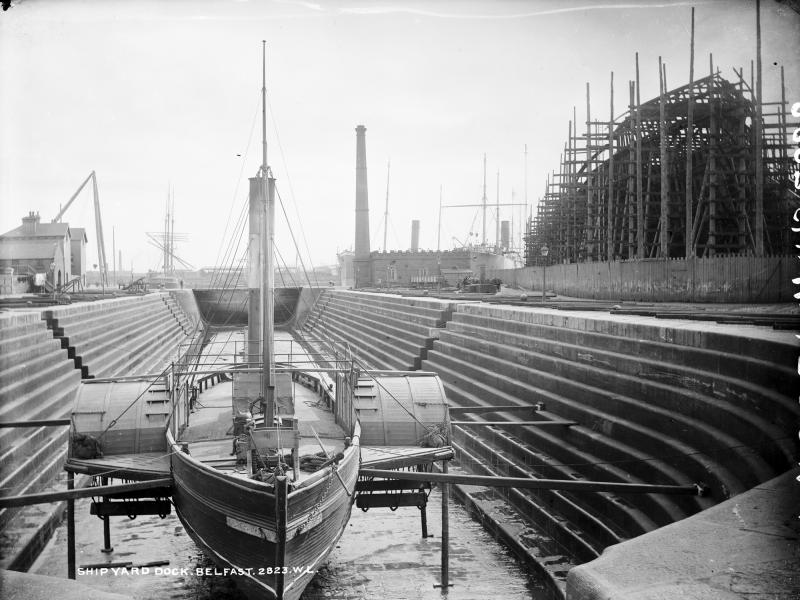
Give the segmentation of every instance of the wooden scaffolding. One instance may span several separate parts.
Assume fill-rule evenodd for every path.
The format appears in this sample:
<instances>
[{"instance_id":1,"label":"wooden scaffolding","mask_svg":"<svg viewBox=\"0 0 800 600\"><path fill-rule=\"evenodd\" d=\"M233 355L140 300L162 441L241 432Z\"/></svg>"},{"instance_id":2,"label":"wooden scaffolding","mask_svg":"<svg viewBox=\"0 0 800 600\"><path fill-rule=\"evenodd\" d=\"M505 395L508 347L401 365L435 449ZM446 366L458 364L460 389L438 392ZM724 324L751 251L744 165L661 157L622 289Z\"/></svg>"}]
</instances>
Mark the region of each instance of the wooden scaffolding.
<instances>
[{"instance_id":1,"label":"wooden scaffolding","mask_svg":"<svg viewBox=\"0 0 800 600\"><path fill-rule=\"evenodd\" d=\"M592 120L589 83L586 87L586 119L584 131L579 133L574 109L558 171L549 176L526 236L526 264L555 263L660 258L706 257L732 254L773 255L790 253L789 225L794 205L789 174L792 162L783 74L781 70L781 100L759 104L754 86L752 64L749 84L736 69L737 81L725 80L709 61L709 75L668 91L665 67L659 59L660 95L642 104L639 97L639 65L636 57L636 80L628 82L627 112L614 118L614 81L612 72L608 121ZM540 255L543 245L550 249L546 259Z\"/></svg>"}]
</instances>

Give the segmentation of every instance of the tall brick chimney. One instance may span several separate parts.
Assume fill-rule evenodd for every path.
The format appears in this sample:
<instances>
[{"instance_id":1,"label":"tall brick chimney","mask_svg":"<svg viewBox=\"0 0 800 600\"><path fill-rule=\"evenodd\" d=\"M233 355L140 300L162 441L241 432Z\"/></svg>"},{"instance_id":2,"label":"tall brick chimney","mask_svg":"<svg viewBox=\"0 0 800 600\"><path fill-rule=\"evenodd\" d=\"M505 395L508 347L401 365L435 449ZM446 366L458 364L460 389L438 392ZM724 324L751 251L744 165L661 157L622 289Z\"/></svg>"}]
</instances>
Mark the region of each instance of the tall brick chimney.
<instances>
[{"instance_id":1,"label":"tall brick chimney","mask_svg":"<svg viewBox=\"0 0 800 600\"><path fill-rule=\"evenodd\" d=\"M411 237L411 252L418 252L419 248L419 243L420 221L418 220L412 220Z\"/></svg>"},{"instance_id":2,"label":"tall brick chimney","mask_svg":"<svg viewBox=\"0 0 800 600\"><path fill-rule=\"evenodd\" d=\"M370 286L371 280L368 193L365 135L366 126L360 125L356 127L357 139L356 177L355 243L353 264L354 268L355 288Z\"/></svg>"},{"instance_id":3,"label":"tall brick chimney","mask_svg":"<svg viewBox=\"0 0 800 600\"><path fill-rule=\"evenodd\" d=\"M501 231L500 248L503 250L508 250L510 245L510 222L507 220L503 220L501 223Z\"/></svg>"}]
</instances>

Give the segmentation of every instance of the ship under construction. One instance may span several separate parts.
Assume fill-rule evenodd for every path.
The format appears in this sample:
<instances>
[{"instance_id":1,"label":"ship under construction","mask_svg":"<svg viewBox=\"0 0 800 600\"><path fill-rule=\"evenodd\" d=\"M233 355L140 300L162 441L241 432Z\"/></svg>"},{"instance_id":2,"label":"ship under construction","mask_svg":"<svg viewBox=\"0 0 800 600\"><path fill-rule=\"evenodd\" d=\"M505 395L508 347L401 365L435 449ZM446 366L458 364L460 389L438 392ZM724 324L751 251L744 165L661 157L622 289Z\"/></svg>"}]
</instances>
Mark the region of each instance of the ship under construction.
<instances>
[{"instance_id":1,"label":"ship under construction","mask_svg":"<svg viewBox=\"0 0 800 600\"><path fill-rule=\"evenodd\" d=\"M639 58L636 54L636 79L627 83L627 112L615 117L614 73L611 77L608 121L592 115L590 84L586 84L586 125L579 126L575 108L558 169L549 175L535 215L530 219L526 242L526 265L675 258L702 258L730 255L771 256L790 254L789 225L794 203L789 175L792 162L783 67L781 71L781 99L771 102L761 102L760 66L755 82L752 68L749 82L741 69L734 69L736 80L725 80L709 56L709 74L670 90L667 85L666 67L659 58L659 95L642 103L639 85ZM543 257L540 248L548 247L547 258Z\"/></svg>"}]
</instances>

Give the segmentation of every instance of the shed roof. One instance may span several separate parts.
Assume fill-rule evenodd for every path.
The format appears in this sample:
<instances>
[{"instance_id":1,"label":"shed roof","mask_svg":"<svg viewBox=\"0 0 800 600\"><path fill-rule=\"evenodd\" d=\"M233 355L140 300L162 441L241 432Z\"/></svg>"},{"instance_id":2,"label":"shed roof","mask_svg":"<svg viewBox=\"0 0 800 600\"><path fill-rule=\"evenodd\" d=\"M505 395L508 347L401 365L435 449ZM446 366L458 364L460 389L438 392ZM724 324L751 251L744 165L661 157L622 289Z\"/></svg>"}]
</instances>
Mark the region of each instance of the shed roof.
<instances>
[{"instance_id":1,"label":"shed roof","mask_svg":"<svg viewBox=\"0 0 800 600\"><path fill-rule=\"evenodd\" d=\"M24 224L0 236L0 238L31 238L54 237L65 237L70 231L69 223L43 223L39 222L36 227L37 231L34 233L26 233L24 230Z\"/></svg>"}]
</instances>

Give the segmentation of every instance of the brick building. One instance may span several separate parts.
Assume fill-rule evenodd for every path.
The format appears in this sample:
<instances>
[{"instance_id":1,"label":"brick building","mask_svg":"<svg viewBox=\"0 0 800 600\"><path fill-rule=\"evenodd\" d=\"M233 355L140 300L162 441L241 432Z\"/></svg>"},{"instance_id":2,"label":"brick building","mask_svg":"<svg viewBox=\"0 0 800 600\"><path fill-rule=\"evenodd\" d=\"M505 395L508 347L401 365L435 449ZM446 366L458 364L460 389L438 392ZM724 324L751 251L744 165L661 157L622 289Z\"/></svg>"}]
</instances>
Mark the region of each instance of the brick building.
<instances>
[{"instance_id":1,"label":"brick building","mask_svg":"<svg viewBox=\"0 0 800 600\"><path fill-rule=\"evenodd\" d=\"M41 223L39 213L30 212L27 216L23 217L21 226L0 235L0 268L14 270L14 279L19 282L27 277L31 286L42 287L45 280L52 286L59 288L75 277L85 277L87 239L85 230L78 228L72 228L66 223Z\"/></svg>"}]
</instances>

